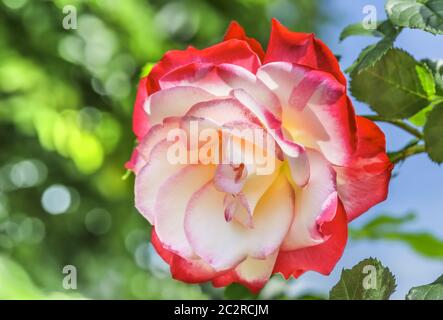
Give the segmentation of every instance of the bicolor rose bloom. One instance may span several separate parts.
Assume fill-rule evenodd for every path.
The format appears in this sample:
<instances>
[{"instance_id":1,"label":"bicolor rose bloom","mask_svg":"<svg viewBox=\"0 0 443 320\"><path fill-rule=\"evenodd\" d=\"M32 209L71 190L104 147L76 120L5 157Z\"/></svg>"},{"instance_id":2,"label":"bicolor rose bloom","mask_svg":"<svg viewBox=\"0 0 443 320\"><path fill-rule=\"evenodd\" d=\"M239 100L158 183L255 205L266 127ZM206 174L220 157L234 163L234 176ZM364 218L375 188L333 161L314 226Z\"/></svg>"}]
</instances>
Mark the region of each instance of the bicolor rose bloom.
<instances>
[{"instance_id":1,"label":"bicolor rose bloom","mask_svg":"<svg viewBox=\"0 0 443 320\"><path fill-rule=\"evenodd\" d=\"M312 34L292 32L274 19L266 53L256 40L248 37L238 22L231 23L223 42L202 50L191 47L182 51L168 51L147 76L141 79L134 109L133 128L139 142L127 166L135 172L135 206L153 226L152 243L159 254L169 265L172 277L190 283L211 281L217 288L237 281L255 292L261 289L274 273L297 277L310 270L325 274L330 273L342 255L347 239L348 223L386 198L392 167L386 153L384 134L374 123L356 115L347 93L346 80L335 57L325 44ZM191 163L171 163L169 156L174 144L181 143L167 135L178 129L188 134L193 121L199 125L198 134L209 127L218 137L227 136L232 138L234 156L223 162L198 160ZM259 174L261 164L253 157L235 155L247 152L243 147L249 144L261 149L273 165L271 172ZM236 134L235 129L261 129L265 138L273 143L259 144ZM225 155L225 149L205 149L207 159L216 160ZM187 140L186 150L200 150L206 146L199 142L192 147Z\"/></svg>"}]
</instances>

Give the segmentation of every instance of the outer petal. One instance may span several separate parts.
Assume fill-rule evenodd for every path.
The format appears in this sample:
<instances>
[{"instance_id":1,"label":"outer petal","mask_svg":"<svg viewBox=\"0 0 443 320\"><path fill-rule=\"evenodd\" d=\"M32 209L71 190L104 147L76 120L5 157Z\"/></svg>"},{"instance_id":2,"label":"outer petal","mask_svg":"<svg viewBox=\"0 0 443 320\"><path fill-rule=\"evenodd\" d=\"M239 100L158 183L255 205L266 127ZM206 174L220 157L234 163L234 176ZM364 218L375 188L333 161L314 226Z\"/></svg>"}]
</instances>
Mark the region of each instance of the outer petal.
<instances>
[{"instance_id":1,"label":"outer petal","mask_svg":"<svg viewBox=\"0 0 443 320\"><path fill-rule=\"evenodd\" d=\"M185 235L184 226L184 221L185 213L188 202L193 194L204 185L211 180L215 170L214 166L206 165L190 165L185 167L168 178L161 186L158 190L154 209L156 232L164 247L185 258L192 258L194 255L193 251L189 245Z\"/></svg>"},{"instance_id":2,"label":"outer petal","mask_svg":"<svg viewBox=\"0 0 443 320\"><path fill-rule=\"evenodd\" d=\"M385 139L383 132L379 129L375 123L363 117L357 117L357 121L358 143L356 152L350 166L346 167L334 167L337 173L338 191L340 197L345 207L348 217L350 221L354 219L367 210L378 203L386 199L393 165L386 154Z\"/></svg>"},{"instance_id":3,"label":"outer petal","mask_svg":"<svg viewBox=\"0 0 443 320\"><path fill-rule=\"evenodd\" d=\"M273 19L270 39L264 61L264 64L276 61L285 61L310 67L310 68L322 70L331 74L342 84L346 87L346 79L341 71L337 60L333 54L321 40L315 38L314 34L309 34L290 31L275 19Z\"/></svg>"},{"instance_id":4,"label":"outer petal","mask_svg":"<svg viewBox=\"0 0 443 320\"><path fill-rule=\"evenodd\" d=\"M194 62L217 64L228 63L238 65L254 73L261 63L257 55L251 49L249 45L245 42L240 40L232 39L202 50L198 50L191 47L183 51L176 50L168 51L160 61L160 62L153 67L148 77L148 90L149 94L159 90L159 81L165 74L178 68Z\"/></svg>"},{"instance_id":5,"label":"outer petal","mask_svg":"<svg viewBox=\"0 0 443 320\"><path fill-rule=\"evenodd\" d=\"M232 21L229 26L225 34L224 38L225 42L226 40L235 39L242 40L248 43L251 48L257 55L260 59L262 62L264 59L265 53L261 45L256 39L248 37L247 36L244 30L241 25L237 22L236 21Z\"/></svg>"},{"instance_id":6,"label":"outer petal","mask_svg":"<svg viewBox=\"0 0 443 320\"><path fill-rule=\"evenodd\" d=\"M341 202L338 202L337 210L335 216L332 221L323 223L320 227L321 233L330 238L321 244L314 246L291 251L280 251L276 261L273 273L281 273L286 279L291 276L298 277L306 271L315 271L327 275L331 272L342 255L347 239L347 220L346 213Z\"/></svg>"},{"instance_id":7,"label":"outer petal","mask_svg":"<svg viewBox=\"0 0 443 320\"><path fill-rule=\"evenodd\" d=\"M308 184L303 188L296 191L295 216L290 229L280 249L287 251L312 246L324 242L325 236L319 232L318 225L323 222L332 220L335 215L337 207L336 176L334 171L328 162L319 152L312 150L307 150L309 160L311 176Z\"/></svg>"},{"instance_id":8,"label":"outer petal","mask_svg":"<svg viewBox=\"0 0 443 320\"><path fill-rule=\"evenodd\" d=\"M249 256L262 259L273 253L280 245L289 227L293 217L293 190L284 175L280 175L261 200L254 213L254 229L245 228L234 220L228 223L225 221L223 207L224 193L217 191L212 183L208 184L196 193L189 203L185 219L185 229L188 240L195 252L199 256L217 270L224 270L232 268ZM216 228L210 226L217 226Z\"/></svg>"},{"instance_id":9,"label":"outer petal","mask_svg":"<svg viewBox=\"0 0 443 320\"><path fill-rule=\"evenodd\" d=\"M200 259L191 260L185 259L177 255L165 248L159 239L154 228L153 227L151 239L151 242L154 247L163 260L170 265L170 269L172 277L177 280L183 281L189 283L199 283L209 281L218 275L213 268Z\"/></svg>"},{"instance_id":10,"label":"outer petal","mask_svg":"<svg viewBox=\"0 0 443 320\"><path fill-rule=\"evenodd\" d=\"M149 119L143 108L144 103L148 95L147 90L147 77L143 77L139 82L137 94L136 99L134 106L133 119L133 131L139 141L148 131L150 126L149 123Z\"/></svg>"},{"instance_id":11,"label":"outer petal","mask_svg":"<svg viewBox=\"0 0 443 320\"><path fill-rule=\"evenodd\" d=\"M154 224L154 205L158 195L158 189L167 178L185 166L182 164L171 164L167 159L167 149L174 143L164 140L155 146L151 154L149 162L136 176L135 181L135 206L151 224Z\"/></svg>"},{"instance_id":12,"label":"outer petal","mask_svg":"<svg viewBox=\"0 0 443 320\"><path fill-rule=\"evenodd\" d=\"M164 248L156 233L155 228L155 227L152 228L151 237L151 244L152 244L154 248L160 256L167 264L171 265L172 261L173 258L175 254L168 250Z\"/></svg>"},{"instance_id":13,"label":"outer petal","mask_svg":"<svg viewBox=\"0 0 443 320\"><path fill-rule=\"evenodd\" d=\"M125 168L132 171L137 174L142 168L146 163L146 162L142 156L140 154L137 149L134 149L131 156L130 160L125 163Z\"/></svg>"},{"instance_id":14,"label":"outer petal","mask_svg":"<svg viewBox=\"0 0 443 320\"><path fill-rule=\"evenodd\" d=\"M305 146L320 150L330 162L339 165L347 164L355 149L356 143L354 110L347 97L345 87L339 83L330 75L322 71L313 70L309 68L284 62L275 62L262 66L256 75L279 97L283 110L282 122L289 139Z\"/></svg>"},{"instance_id":15,"label":"outer petal","mask_svg":"<svg viewBox=\"0 0 443 320\"><path fill-rule=\"evenodd\" d=\"M277 255L277 252L276 252L265 259L260 259L248 258L242 262L234 269L216 277L211 281L215 287L220 287L227 286L234 282L242 284L255 294L262 289L269 279L272 273Z\"/></svg>"}]
</instances>

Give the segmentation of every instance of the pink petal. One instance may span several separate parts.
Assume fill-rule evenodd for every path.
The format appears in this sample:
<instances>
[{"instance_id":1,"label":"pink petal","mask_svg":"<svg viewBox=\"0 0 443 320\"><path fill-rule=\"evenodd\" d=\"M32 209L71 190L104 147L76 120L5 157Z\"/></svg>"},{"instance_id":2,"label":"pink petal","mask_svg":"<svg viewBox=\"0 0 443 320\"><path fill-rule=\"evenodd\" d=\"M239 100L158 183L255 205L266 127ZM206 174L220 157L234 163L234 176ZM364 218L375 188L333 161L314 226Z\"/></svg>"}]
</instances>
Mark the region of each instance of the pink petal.
<instances>
[{"instance_id":1,"label":"pink petal","mask_svg":"<svg viewBox=\"0 0 443 320\"><path fill-rule=\"evenodd\" d=\"M211 182L194 194L188 205L185 220L185 232L191 246L197 255L217 270L224 270L232 268L249 256L255 258L265 258L275 251L280 245L289 227L293 217L293 189L282 173L262 198L254 211L254 227L250 229L238 224L233 220L229 223L225 222L223 209L224 193L217 191Z\"/></svg>"},{"instance_id":2,"label":"pink petal","mask_svg":"<svg viewBox=\"0 0 443 320\"><path fill-rule=\"evenodd\" d=\"M164 182L158 190L154 208L156 232L164 247L173 252L185 258L192 258L194 255L192 250L187 241L184 230L184 218L187 205L192 195L202 186L212 179L215 170L214 166L189 165L172 175Z\"/></svg>"},{"instance_id":3,"label":"pink petal","mask_svg":"<svg viewBox=\"0 0 443 320\"><path fill-rule=\"evenodd\" d=\"M155 125L163 122L164 119L170 117L179 117L185 115L191 107L197 103L217 98L215 96L202 89L196 87L182 86L178 87L173 87L159 91L151 95L147 100L144 107L147 113L150 115L151 125Z\"/></svg>"},{"instance_id":4,"label":"pink petal","mask_svg":"<svg viewBox=\"0 0 443 320\"><path fill-rule=\"evenodd\" d=\"M177 171L184 167L184 164L171 164L167 158L167 153L168 149L175 142L171 142L163 140L154 147L150 155L150 159L148 165L147 163L136 176L135 181L135 206L151 224L155 223L154 205L158 195L158 191L163 182L167 180L169 176L173 175Z\"/></svg>"},{"instance_id":5,"label":"pink petal","mask_svg":"<svg viewBox=\"0 0 443 320\"><path fill-rule=\"evenodd\" d=\"M260 123L257 117L247 108L237 100L233 98L228 98L224 99L220 99L203 102L195 104L187 113L186 116L189 117L201 118L209 120L221 126L227 123L230 123L234 121L250 122L256 124Z\"/></svg>"},{"instance_id":6,"label":"pink petal","mask_svg":"<svg viewBox=\"0 0 443 320\"><path fill-rule=\"evenodd\" d=\"M356 146L355 121L354 110L346 95L346 88L330 75L322 71L314 70L298 65L292 65L286 62L276 62L265 65L258 71L257 75L279 98L283 108L282 124L288 135L287 139L292 140L302 145L320 150L329 161L337 165L343 165L349 162Z\"/></svg>"},{"instance_id":7,"label":"pink petal","mask_svg":"<svg viewBox=\"0 0 443 320\"><path fill-rule=\"evenodd\" d=\"M248 175L246 167L242 164L237 165L231 164L218 164L214 177L214 185L218 191L230 193L235 194L239 193L242 189L246 181L247 175Z\"/></svg>"},{"instance_id":8,"label":"pink petal","mask_svg":"<svg viewBox=\"0 0 443 320\"><path fill-rule=\"evenodd\" d=\"M246 69L233 64L224 64L216 65L205 63L193 63L178 68L162 77L160 83L162 89L166 89L181 86L191 86L200 88L214 95L221 97L225 97L229 95L232 90L240 89L244 91L258 104L272 113L277 117L281 117L281 108L279 100L269 88L259 79L252 73Z\"/></svg>"},{"instance_id":9,"label":"pink petal","mask_svg":"<svg viewBox=\"0 0 443 320\"><path fill-rule=\"evenodd\" d=\"M326 239L318 231L318 223L327 220L332 220L337 208L336 176L334 171L328 162L319 152L312 150L307 150L309 160L311 176L308 184L300 190L296 191L295 214L291 227L283 242L281 250L292 250L315 245L324 241Z\"/></svg>"},{"instance_id":10,"label":"pink petal","mask_svg":"<svg viewBox=\"0 0 443 320\"><path fill-rule=\"evenodd\" d=\"M180 123L180 119L176 118L168 118L161 124L157 124L151 127L147 134L144 137L137 148L138 152L143 159L147 162L149 161L151 153L153 149L157 144L163 140L167 139L169 131L178 128Z\"/></svg>"}]
</instances>

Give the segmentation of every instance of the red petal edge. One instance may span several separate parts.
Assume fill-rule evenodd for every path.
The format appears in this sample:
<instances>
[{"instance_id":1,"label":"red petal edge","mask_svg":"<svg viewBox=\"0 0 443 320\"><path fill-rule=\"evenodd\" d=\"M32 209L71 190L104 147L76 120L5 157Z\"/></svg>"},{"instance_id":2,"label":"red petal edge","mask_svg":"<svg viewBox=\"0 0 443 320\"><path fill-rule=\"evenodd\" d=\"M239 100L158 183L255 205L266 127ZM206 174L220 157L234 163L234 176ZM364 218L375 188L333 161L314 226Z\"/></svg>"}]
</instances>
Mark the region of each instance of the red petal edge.
<instances>
[{"instance_id":1,"label":"red petal edge","mask_svg":"<svg viewBox=\"0 0 443 320\"><path fill-rule=\"evenodd\" d=\"M260 59L260 62L264 60L265 53L260 43L255 39L247 36L242 26L236 21L232 21L228 27L224 37L224 41L230 40L231 39L235 39L242 40L248 43L251 48L257 55Z\"/></svg>"},{"instance_id":2,"label":"red petal edge","mask_svg":"<svg viewBox=\"0 0 443 320\"><path fill-rule=\"evenodd\" d=\"M320 40L315 38L314 34L303 33L290 31L277 20L273 18L271 33L268 46L264 60L264 64L276 61L283 61L302 65L327 72L331 74L342 84L346 87L346 79L340 69L339 63L336 58L327 46Z\"/></svg>"},{"instance_id":3,"label":"red petal edge","mask_svg":"<svg viewBox=\"0 0 443 320\"><path fill-rule=\"evenodd\" d=\"M146 133L148 132L149 128L149 119L144 109L144 103L148 95L147 88L147 77L143 77L139 82L137 94L134 106L133 117L133 131L136 136L138 140L141 140Z\"/></svg>"},{"instance_id":4,"label":"red petal edge","mask_svg":"<svg viewBox=\"0 0 443 320\"><path fill-rule=\"evenodd\" d=\"M327 240L321 244L315 246L289 251L280 251L274 267L273 273L281 273L287 279L291 276L298 277L307 271L315 271L325 275L329 275L342 255L347 241L348 229L346 212L341 202L338 200L337 210L335 216L332 221L326 222L319 226L321 233L325 236L330 236Z\"/></svg>"}]
</instances>

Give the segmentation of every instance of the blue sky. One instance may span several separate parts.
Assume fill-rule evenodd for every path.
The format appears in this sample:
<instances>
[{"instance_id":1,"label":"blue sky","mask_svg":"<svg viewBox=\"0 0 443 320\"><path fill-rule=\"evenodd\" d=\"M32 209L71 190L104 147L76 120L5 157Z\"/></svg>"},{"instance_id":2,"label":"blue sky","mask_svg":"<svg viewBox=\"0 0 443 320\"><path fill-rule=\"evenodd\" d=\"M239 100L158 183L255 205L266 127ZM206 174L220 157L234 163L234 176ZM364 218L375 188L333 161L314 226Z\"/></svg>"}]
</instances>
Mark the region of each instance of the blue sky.
<instances>
[{"instance_id":1,"label":"blue sky","mask_svg":"<svg viewBox=\"0 0 443 320\"><path fill-rule=\"evenodd\" d=\"M443 167L431 162L426 155L419 155L411 158L394 170L400 174L391 181L388 199L370 210L351 224L352 227L357 227L381 213L388 213L394 215L401 215L414 210L419 217L410 228L416 230L427 230L443 239ZM326 293L330 287L338 281L342 268L350 268L362 259L370 256L379 258L396 276L398 284L397 290L392 299L403 299L410 287L434 281L439 275L443 274L443 261L423 258L419 256L402 243L388 242L350 241L341 260L332 274L328 278L314 273L309 273L299 279L294 281L294 285L287 286L292 294L297 294L304 291L316 291ZM344 69L351 65L364 47L378 40L370 37L351 37L340 43L338 39L341 31L346 25L362 21L365 15L362 11L366 5L372 5L376 7L378 20L383 20L386 16L384 9L385 0L335 0L324 2L326 6L325 10L333 19L321 30L319 37L323 39L335 53L342 56L340 63ZM417 30L404 30L396 41L395 46L406 50L412 54L418 59L427 58L443 58L443 36L436 36ZM400 148L412 137L391 125L379 124L386 136L388 149L393 151ZM354 100L354 104L358 114L368 114L371 110L365 105Z\"/></svg>"}]
</instances>

